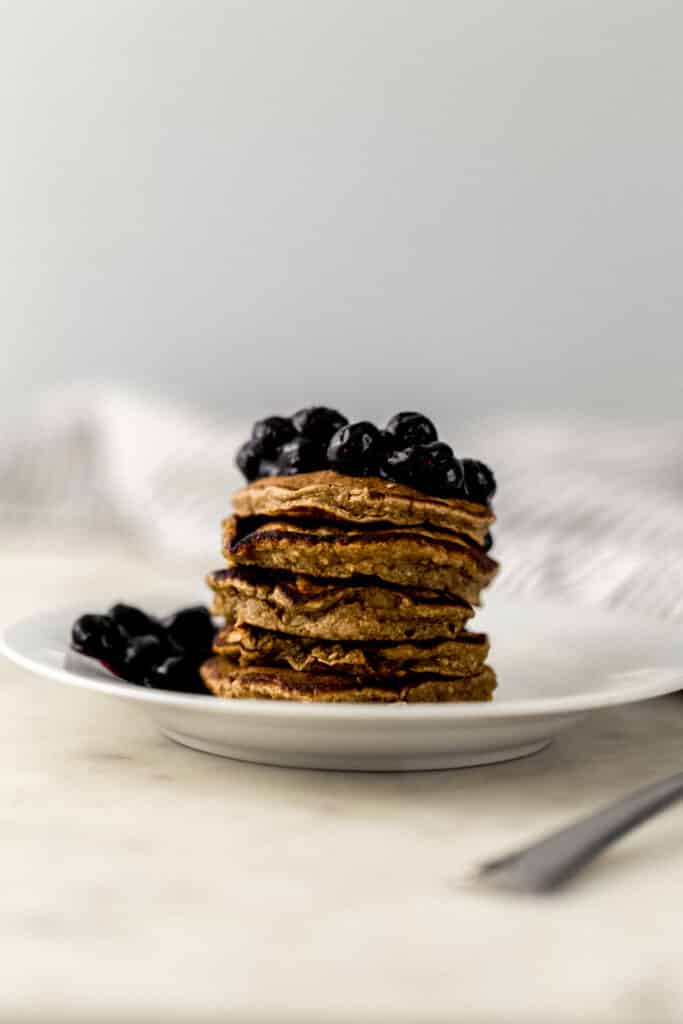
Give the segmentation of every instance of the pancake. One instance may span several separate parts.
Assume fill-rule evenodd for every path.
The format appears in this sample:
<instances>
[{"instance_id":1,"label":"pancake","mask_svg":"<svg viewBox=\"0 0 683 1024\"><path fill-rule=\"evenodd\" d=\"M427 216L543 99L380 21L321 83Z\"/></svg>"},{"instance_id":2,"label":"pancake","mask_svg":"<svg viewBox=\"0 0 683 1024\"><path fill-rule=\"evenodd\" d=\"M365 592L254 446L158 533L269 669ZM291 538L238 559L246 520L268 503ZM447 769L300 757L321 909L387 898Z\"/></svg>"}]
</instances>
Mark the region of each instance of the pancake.
<instances>
[{"instance_id":1,"label":"pancake","mask_svg":"<svg viewBox=\"0 0 683 1024\"><path fill-rule=\"evenodd\" d=\"M358 674L367 679L393 679L411 675L425 675L456 677L470 676L480 672L489 651L488 638L483 634L463 632L456 639L427 641L422 643L406 642L395 644L324 641L291 636L243 625L226 628L219 633L214 644L214 653L226 655L239 665L284 665L298 671L338 672Z\"/></svg>"},{"instance_id":2,"label":"pancake","mask_svg":"<svg viewBox=\"0 0 683 1024\"><path fill-rule=\"evenodd\" d=\"M344 673L299 672L279 666L239 666L229 657L219 655L211 658L201 666L200 672L207 688L216 696L226 698L260 698L307 702L369 702L373 703L465 701L481 701L490 700L496 685L495 673L488 666L475 675L461 678L425 678L402 680L393 686L383 685Z\"/></svg>"},{"instance_id":3,"label":"pancake","mask_svg":"<svg viewBox=\"0 0 683 1024\"><path fill-rule=\"evenodd\" d=\"M398 526L432 526L467 536L483 545L495 517L488 506L462 499L431 496L406 486L376 477L365 478L342 475L330 470L283 477L268 477L257 480L233 495L234 512L241 517L262 516L278 518L314 519L354 525L388 523Z\"/></svg>"},{"instance_id":4,"label":"pancake","mask_svg":"<svg viewBox=\"0 0 683 1024\"><path fill-rule=\"evenodd\" d=\"M224 523L223 552L230 565L248 564L268 569L289 571L325 578L346 578L369 576L400 586L432 589L459 597L471 604L478 604L481 591L495 576L498 566L481 547L470 540L442 531L420 527L399 528L382 526L350 529L329 523L306 524L303 520L263 520L258 517L244 519L234 516Z\"/></svg>"},{"instance_id":5,"label":"pancake","mask_svg":"<svg viewBox=\"0 0 683 1024\"><path fill-rule=\"evenodd\" d=\"M376 580L357 581L321 580L289 573L273 573L248 567L216 570L206 580L215 594L212 612L238 625L244 623L257 627L298 636L333 640L384 641L422 640L456 636L473 614L471 606L464 601L448 598L429 590L404 590L387 586Z\"/></svg>"}]
</instances>

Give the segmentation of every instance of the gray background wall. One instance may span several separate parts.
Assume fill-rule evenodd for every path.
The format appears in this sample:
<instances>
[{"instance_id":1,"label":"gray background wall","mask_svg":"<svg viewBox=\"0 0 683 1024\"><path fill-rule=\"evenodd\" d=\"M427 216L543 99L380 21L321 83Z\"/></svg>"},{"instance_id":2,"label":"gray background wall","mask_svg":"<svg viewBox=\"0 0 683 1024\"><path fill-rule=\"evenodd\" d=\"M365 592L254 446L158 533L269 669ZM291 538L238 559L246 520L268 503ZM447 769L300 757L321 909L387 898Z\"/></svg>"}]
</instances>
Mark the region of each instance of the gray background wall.
<instances>
[{"instance_id":1,"label":"gray background wall","mask_svg":"<svg viewBox=\"0 0 683 1024\"><path fill-rule=\"evenodd\" d=\"M682 5L654 0L443 0L225 0L11 0L0 4L0 110L3 169L0 178L0 340L8 355L0 375L0 400L7 408L53 384L94 375L245 412L291 407L321 397L365 412L402 405L457 409L537 406L615 412L677 411L683 365L681 275L683 250Z\"/></svg>"}]
</instances>

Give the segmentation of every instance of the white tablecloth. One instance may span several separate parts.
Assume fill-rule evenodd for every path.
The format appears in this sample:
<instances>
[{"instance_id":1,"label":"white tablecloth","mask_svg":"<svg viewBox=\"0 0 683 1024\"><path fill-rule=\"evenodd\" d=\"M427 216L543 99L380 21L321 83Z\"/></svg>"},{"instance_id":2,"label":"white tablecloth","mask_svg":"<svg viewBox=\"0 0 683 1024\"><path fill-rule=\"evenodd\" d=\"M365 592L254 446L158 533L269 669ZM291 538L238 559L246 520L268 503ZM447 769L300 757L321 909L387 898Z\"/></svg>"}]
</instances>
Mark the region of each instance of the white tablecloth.
<instances>
[{"instance_id":1,"label":"white tablecloth","mask_svg":"<svg viewBox=\"0 0 683 1024\"><path fill-rule=\"evenodd\" d=\"M162 738L139 709L34 677L0 659L0 786L3 911L0 917L0 1020L89 1022L126 1020L284 1022L315 1024L354 1021L438 1024L603 1022L669 1024L680 1021L683 992L680 892L683 885L683 814L672 810L615 846L567 891L544 901L516 899L468 888L462 880L474 864L664 773L681 768L683 698L673 697L594 715L536 757L508 764L458 771L380 776L313 772L252 766L192 752ZM5 555L0 620L59 603L96 606L105 598L187 587L187 567L133 555L120 542L23 539L4 533L0 538Z\"/></svg>"}]
</instances>

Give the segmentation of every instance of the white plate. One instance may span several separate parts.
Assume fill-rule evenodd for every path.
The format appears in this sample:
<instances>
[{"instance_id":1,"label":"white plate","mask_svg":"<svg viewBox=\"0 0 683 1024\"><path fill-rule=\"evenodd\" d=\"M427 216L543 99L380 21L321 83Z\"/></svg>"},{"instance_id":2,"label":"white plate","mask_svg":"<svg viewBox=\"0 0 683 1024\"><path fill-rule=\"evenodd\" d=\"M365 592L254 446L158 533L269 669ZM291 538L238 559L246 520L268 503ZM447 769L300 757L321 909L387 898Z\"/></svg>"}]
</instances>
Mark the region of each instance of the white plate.
<instances>
[{"instance_id":1,"label":"white plate","mask_svg":"<svg viewBox=\"0 0 683 1024\"><path fill-rule=\"evenodd\" d=\"M678 627L609 613L495 596L476 618L477 627L490 633L492 644L491 660L500 681L492 704L359 705L304 704L272 701L230 700L145 689L118 680L93 661L70 653L68 643L71 623L84 609L53 610L19 621L4 632L3 649L7 656L22 666L53 679L139 703L166 736L196 749L243 760L283 766L355 770L411 770L451 768L502 761L538 752L560 732L594 709L624 704L665 694L683 687L683 631ZM183 601L150 601L144 606L163 613Z\"/></svg>"}]
</instances>

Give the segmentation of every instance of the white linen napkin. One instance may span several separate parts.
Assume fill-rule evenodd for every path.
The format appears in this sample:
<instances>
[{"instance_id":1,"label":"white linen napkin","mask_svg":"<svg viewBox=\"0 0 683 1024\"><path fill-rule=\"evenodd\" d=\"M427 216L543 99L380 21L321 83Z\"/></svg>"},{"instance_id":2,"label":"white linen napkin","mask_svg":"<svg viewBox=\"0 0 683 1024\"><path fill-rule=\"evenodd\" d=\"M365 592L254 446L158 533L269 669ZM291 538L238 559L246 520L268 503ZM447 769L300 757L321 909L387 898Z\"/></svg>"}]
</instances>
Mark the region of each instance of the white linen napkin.
<instances>
[{"instance_id":1,"label":"white linen napkin","mask_svg":"<svg viewBox=\"0 0 683 1024\"><path fill-rule=\"evenodd\" d=\"M556 595L584 604L622 606L658 616L683 618L683 472L680 465L681 427L669 424L630 425L570 418L531 416L488 420L465 430L456 424L442 434L453 439L460 454L480 458L492 465L498 478L494 554L503 564L497 587L510 591ZM241 479L233 464L235 449L247 435L250 425L111 388L79 387L40 402L30 419L8 425L0 452L0 526L54 532L62 530L122 533L152 551L203 563L207 570L220 563L220 520L228 513L231 493Z\"/></svg>"}]
</instances>

